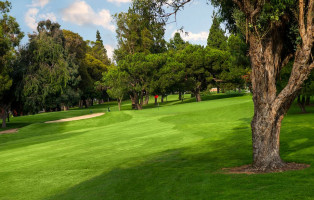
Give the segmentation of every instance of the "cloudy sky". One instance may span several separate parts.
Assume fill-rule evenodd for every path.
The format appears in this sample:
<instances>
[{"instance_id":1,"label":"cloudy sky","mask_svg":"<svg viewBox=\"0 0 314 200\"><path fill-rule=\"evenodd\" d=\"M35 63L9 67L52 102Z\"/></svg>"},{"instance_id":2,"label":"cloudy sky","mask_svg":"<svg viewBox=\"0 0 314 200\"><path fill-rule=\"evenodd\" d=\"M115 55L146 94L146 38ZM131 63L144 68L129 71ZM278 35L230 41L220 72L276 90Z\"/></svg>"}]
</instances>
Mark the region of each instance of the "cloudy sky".
<instances>
[{"instance_id":1,"label":"cloudy sky","mask_svg":"<svg viewBox=\"0 0 314 200\"><path fill-rule=\"evenodd\" d=\"M36 30L37 24L38 21L48 19L59 23L62 29L67 29L80 34L85 40L95 40L96 31L99 30L110 58L112 53L117 44L116 40L115 25L112 17L115 13L126 12L130 4L130 0L11 0L12 6L11 15L16 18L21 27L22 31L26 34L22 43L26 43L28 39L27 33L31 33ZM189 33L188 35L182 34L183 38L195 44L200 44L205 45L208 34L208 31L212 22L211 15L212 17L213 7L207 4L205 0L195 0L186 6L176 17L176 22L169 23L166 27L166 40L169 40L177 30L183 27L185 32ZM173 19L168 22L175 21Z\"/></svg>"}]
</instances>

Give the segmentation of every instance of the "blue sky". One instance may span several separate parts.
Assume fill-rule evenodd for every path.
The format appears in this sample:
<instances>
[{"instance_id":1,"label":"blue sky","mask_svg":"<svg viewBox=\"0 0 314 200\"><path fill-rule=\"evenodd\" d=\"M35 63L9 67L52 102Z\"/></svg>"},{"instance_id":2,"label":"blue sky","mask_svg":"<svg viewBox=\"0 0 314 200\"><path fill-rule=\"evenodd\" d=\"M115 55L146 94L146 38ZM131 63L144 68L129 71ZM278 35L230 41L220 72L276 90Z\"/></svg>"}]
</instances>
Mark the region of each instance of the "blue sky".
<instances>
[{"instance_id":1,"label":"blue sky","mask_svg":"<svg viewBox=\"0 0 314 200\"><path fill-rule=\"evenodd\" d=\"M36 30L37 24L38 21L48 19L59 23L62 29L67 29L80 34L85 40L95 40L96 31L99 30L104 43L110 57L114 48L116 48L117 42L116 40L115 25L112 19L113 14L127 11L131 0L11 0L12 8L10 15L16 18L26 36L25 36L21 44L25 44L28 40L27 34ZM213 7L207 4L205 0L195 0L191 3L186 5L184 9L177 14L176 22L167 24L165 37L167 41L172 37L175 31L183 27L185 32L189 32L188 36L182 33L182 37L192 43L205 45L212 19ZM173 19L169 21L175 21Z\"/></svg>"}]
</instances>

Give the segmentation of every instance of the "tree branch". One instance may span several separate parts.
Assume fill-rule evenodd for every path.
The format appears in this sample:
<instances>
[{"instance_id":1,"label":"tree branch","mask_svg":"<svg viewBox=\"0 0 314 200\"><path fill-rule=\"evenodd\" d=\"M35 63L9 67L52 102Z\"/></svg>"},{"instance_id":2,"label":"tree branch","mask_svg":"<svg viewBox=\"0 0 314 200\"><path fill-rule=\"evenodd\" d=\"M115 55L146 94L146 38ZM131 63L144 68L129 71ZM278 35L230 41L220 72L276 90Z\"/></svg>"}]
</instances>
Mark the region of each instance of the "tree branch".
<instances>
[{"instance_id":1,"label":"tree branch","mask_svg":"<svg viewBox=\"0 0 314 200\"><path fill-rule=\"evenodd\" d=\"M239 8L241 10L244 12L245 12L244 9L244 5L242 1L240 0L233 0L233 1Z\"/></svg>"},{"instance_id":2,"label":"tree branch","mask_svg":"<svg viewBox=\"0 0 314 200\"><path fill-rule=\"evenodd\" d=\"M312 70L314 69L314 62L310 64L309 69Z\"/></svg>"},{"instance_id":3,"label":"tree branch","mask_svg":"<svg viewBox=\"0 0 314 200\"><path fill-rule=\"evenodd\" d=\"M314 27L313 21L314 5L314 1L312 0L311 0L309 4L309 7L307 13L307 35L308 33L311 41L312 43L314 38L313 32L314 30L313 25Z\"/></svg>"},{"instance_id":4,"label":"tree branch","mask_svg":"<svg viewBox=\"0 0 314 200\"><path fill-rule=\"evenodd\" d=\"M300 35L302 39L303 43L305 40L305 35L306 33L304 21L304 9L305 5L304 4L304 0L299 0L299 27Z\"/></svg>"},{"instance_id":5,"label":"tree branch","mask_svg":"<svg viewBox=\"0 0 314 200\"><path fill-rule=\"evenodd\" d=\"M180 8L184 7L184 5L192 1L193 0L185 0L182 2L179 1L175 2L175 1L172 3L166 3L168 2L164 3L170 7L172 7L174 11L170 13L167 13L161 16L161 17L165 17L166 18L172 16L170 15L175 15L175 17L177 13L180 9Z\"/></svg>"},{"instance_id":6,"label":"tree branch","mask_svg":"<svg viewBox=\"0 0 314 200\"><path fill-rule=\"evenodd\" d=\"M281 63L280 70L286 65L287 65L290 60L294 55L295 54L289 54Z\"/></svg>"},{"instance_id":7,"label":"tree branch","mask_svg":"<svg viewBox=\"0 0 314 200\"><path fill-rule=\"evenodd\" d=\"M258 0L256 4L256 8L255 9L250 15L251 20L260 12L264 4L264 1L262 0Z\"/></svg>"}]
</instances>

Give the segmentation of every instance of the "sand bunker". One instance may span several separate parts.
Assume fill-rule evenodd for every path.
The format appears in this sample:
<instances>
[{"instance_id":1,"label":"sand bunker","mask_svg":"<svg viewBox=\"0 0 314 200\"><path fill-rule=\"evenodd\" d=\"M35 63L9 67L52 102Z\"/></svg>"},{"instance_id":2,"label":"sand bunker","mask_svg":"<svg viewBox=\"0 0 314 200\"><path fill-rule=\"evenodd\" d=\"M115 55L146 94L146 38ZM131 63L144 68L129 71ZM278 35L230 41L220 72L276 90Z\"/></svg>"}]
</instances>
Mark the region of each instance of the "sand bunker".
<instances>
[{"instance_id":1,"label":"sand bunker","mask_svg":"<svg viewBox=\"0 0 314 200\"><path fill-rule=\"evenodd\" d=\"M0 134L5 134L16 133L18 131L17 127L16 129L11 129L3 131L0 132Z\"/></svg>"},{"instance_id":2,"label":"sand bunker","mask_svg":"<svg viewBox=\"0 0 314 200\"><path fill-rule=\"evenodd\" d=\"M98 113L94 114L86 115L75 117L69 118L52 121L48 121L44 123L58 123L63 122L74 121L79 120L92 118L104 115L106 113Z\"/></svg>"}]
</instances>

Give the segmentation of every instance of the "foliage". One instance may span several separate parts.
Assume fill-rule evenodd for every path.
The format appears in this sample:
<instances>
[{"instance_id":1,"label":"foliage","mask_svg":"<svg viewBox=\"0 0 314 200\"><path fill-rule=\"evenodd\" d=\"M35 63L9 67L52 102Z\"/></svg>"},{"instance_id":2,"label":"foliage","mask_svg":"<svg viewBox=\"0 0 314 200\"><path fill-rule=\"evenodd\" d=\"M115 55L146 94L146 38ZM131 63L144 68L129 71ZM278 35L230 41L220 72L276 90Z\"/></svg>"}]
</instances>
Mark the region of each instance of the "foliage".
<instances>
[{"instance_id":1,"label":"foliage","mask_svg":"<svg viewBox=\"0 0 314 200\"><path fill-rule=\"evenodd\" d=\"M77 72L78 67L75 63L71 61L72 57L66 53L65 46L65 39L58 23L53 23L49 20L45 21L38 22L38 32L28 36L30 37L29 43L22 52L27 59L22 60L25 62L19 63L25 67L25 74L23 80L23 95L25 99L25 109L30 112L37 112L43 108L47 110L54 109L59 106L55 100L62 94L63 94L68 86L73 87L77 85L80 78Z\"/></svg>"},{"instance_id":2,"label":"foliage","mask_svg":"<svg viewBox=\"0 0 314 200\"><path fill-rule=\"evenodd\" d=\"M108 72L104 73L103 76L101 85L103 85L107 90L108 95L113 98L118 100L119 108L120 111L121 107L121 102L128 92L129 92L130 88L128 80L129 80L129 75L124 71L119 71L115 66L111 66L113 67L109 68Z\"/></svg>"},{"instance_id":3,"label":"foliage","mask_svg":"<svg viewBox=\"0 0 314 200\"><path fill-rule=\"evenodd\" d=\"M13 17L7 14L11 8L11 3L7 1L0 1L0 14L1 12L0 21L0 103L3 98L3 93L9 90L12 84L12 78L10 77L10 73L12 70L12 62L15 58L15 47L19 45L20 40L23 38L24 34L20 30L19 25Z\"/></svg>"},{"instance_id":4,"label":"foliage","mask_svg":"<svg viewBox=\"0 0 314 200\"><path fill-rule=\"evenodd\" d=\"M176 32L174 35L174 37L170 39L169 43L167 44L168 50L181 50L185 48L189 43L183 40L179 32Z\"/></svg>"},{"instance_id":5,"label":"foliage","mask_svg":"<svg viewBox=\"0 0 314 200\"><path fill-rule=\"evenodd\" d=\"M163 13L163 11L154 0L134 0L127 13L122 12L114 16L117 26L116 32L117 32L118 47L115 51L115 59L118 61L124 58L127 54L142 53L159 53L165 51L165 47L166 43L164 39L164 27L165 23L157 19L157 13L159 14Z\"/></svg>"},{"instance_id":6,"label":"foliage","mask_svg":"<svg viewBox=\"0 0 314 200\"><path fill-rule=\"evenodd\" d=\"M221 29L220 25L220 21L216 14L214 14L213 19L212 25L209 31L209 33L207 41L207 45L208 47L217 49L222 50L226 50L227 48L227 37L225 36L225 32Z\"/></svg>"},{"instance_id":7,"label":"foliage","mask_svg":"<svg viewBox=\"0 0 314 200\"><path fill-rule=\"evenodd\" d=\"M13 99L12 91L10 91L12 84L13 84L12 79L12 71L13 63L16 58L16 54L15 47L19 45L20 40L23 38L24 34L20 30L19 24L17 23L15 18L7 14L11 8L11 3L7 1L0 1L0 116L2 119L2 127L6 127L6 119L8 110Z\"/></svg>"}]
</instances>

